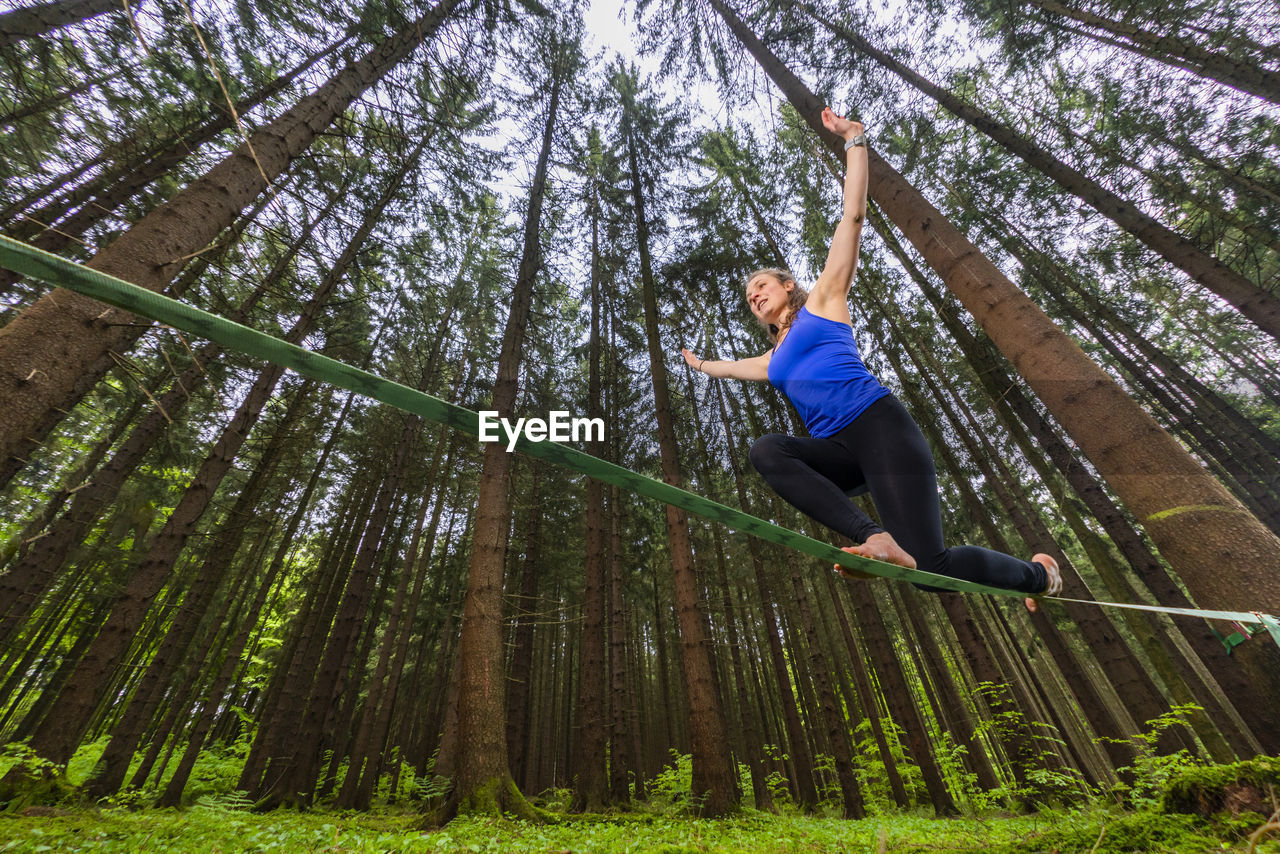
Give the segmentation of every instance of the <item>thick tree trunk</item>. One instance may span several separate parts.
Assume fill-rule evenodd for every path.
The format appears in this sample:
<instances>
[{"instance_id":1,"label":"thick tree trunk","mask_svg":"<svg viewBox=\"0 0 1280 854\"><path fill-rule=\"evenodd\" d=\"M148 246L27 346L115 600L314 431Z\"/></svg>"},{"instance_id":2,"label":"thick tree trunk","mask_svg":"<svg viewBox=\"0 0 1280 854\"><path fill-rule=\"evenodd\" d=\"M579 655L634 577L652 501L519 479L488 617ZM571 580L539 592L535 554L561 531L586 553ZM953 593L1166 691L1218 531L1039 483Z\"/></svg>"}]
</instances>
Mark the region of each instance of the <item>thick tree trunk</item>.
<instances>
[{"instance_id":1,"label":"thick tree trunk","mask_svg":"<svg viewBox=\"0 0 1280 854\"><path fill-rule=\"evenodd\" d=\"M46 35L58 29L84 21L121 7L117 0L58 0L18 9L0 15L0 48L16 44L23 40Z\"/></svg>"},{"instance_id":2,"label":"thick tree trunk","mask_svg":"<svg viewBox=\"0 0 1280 854\"><path fill-rule=\"evenodd\" d=\"M609 678L606 668L605 603L607 579L603 495L603 484L592 477L586 480L586 533L584 569L583 620L581 636L582 654L581 660L577 749L573 769L576 775L572 808L577 811L596 812L609 801L606 748L608 739L607 697ZM588 359L588 418L603 418L601 379L600 301L600 256L599 233L600 206L598 176L593 175L589 201L591 221L591 256L590 277L591 323ZM591 448L593 452L599 455L600 448Z\"/></svg>"},{"instance_id":3,"label":"thick tree trunk","mask_svg":"<svg viewBox=\"0 0 1280 854\"><path fill-rule=\"evenodd\" d=\"M441 0L432 9L341 71L322 87L255 134L224 161L132 227L88 263L90 267L156 291L163 290L185 265L279 176L350 103L412 52L423 39L431 38L461 0ZM0 461L24 457L113 365L111 352L123 353L148 327L129 314L59 288L34 303L0 331Z\"/></svg>"},{"instance_id":4,"label":"thick tree trunk","mask_svg":"<svg viewBox=\"0 0 1280 854\"><path fill-rule=\"evenodd\" d=\"M1021 386L1010 377L989 342L974 336L960 320L959 315L903 251L896 238L873 208L869 214L882 237L904 266L949 329L989 395L1011 411L1018 421L1025 425L1128 562L1162 605L1189 609L1193 605L1182 590L1174 583L1157 557L1073 451L1023 392ZM1178 618L1178 623L1202 660L1211 666L1212 673L1254 732L1265 738L1276 730L1265 722L1268 704L1261 698L1260 687L1248 678L1204 622L1193 618ZM1249 734L1237 730L1233 716L1219 716L1219 725L1231 724L1227 732L1237 752L1249 756L1258 749L1250 744ZM954 480L963 489L968 481L958 474ZM1268 750L1280 750L1280 743Z\"/></svg>"},{"instance_id":5,"label":"thick tree trunk","mask_svg":"<svg viewBox=\"0 0 1280 854\"><path fill-rule=\"evenodd\" d=\"M476 504L476 519L459 642L458 749L458 765L450 796L433 820L443 822L459 814L495 814L508 810L528 819L538 815L521 794L511 775L506 739L505 690L506 678L502 631L503 572L506 561L511 512L510 484L511 456L500 443L488 443L485 448ZM491 408L502 417L511 417L515 408L526 323L532 305L533 287L542 263L540 240L541 217L549 163L563 85L563 74L556 70L552 72L546 118L526 216L523 249L499 358Z\"/></svg>"},{"instance_id":6,"label":"thick tree trunk","mask_svg":"<svg viewBox=\"0 0 1280 854\"><path fill-rule=\"evenodd\" d=\"M728 746L723 710L716 689L709 622L700 600L700 588L695 573L687 516L682 510L667 504L666 519L674 577L674 595L678 619L683 677L689 705L689 727L693 766L692 796L702 815L711 817L725 814L737 808L736 775ZM630 132L630 119L625 107L623 116L640 258L646 337L655 398L655 414L664 481L675 486L683 485L667 381L664 350L660 335L657 300L648 244L649 233L638 153Z\"/></svg>"}]
</instances>

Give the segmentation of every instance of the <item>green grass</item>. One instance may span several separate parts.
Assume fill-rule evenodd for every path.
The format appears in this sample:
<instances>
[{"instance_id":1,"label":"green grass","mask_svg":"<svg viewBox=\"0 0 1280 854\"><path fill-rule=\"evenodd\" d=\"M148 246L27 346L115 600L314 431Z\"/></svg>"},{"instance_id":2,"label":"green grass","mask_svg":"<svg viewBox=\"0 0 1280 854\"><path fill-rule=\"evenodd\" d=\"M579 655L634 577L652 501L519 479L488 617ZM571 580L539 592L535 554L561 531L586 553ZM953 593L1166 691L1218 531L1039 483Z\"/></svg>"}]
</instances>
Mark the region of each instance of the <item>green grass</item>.
<instances>
[{"instance_id":1,"label":"green grass","mask_svg":"<svg viewBox=\"0 0 1280 854\"><path fill-rule=\"evenodd\" d=\"M748 811L736 818L715 821L642 813L564 818L560 824L540 825L493 819L456 821L437 831L416 831L417 815L409 812L341 813L327 811L254 813L214 805L178 810L76 810L44 815L0 816L0 852L220 852L486 852L654 852L658 854L801 852L971 852L977 854L1028 852L1192 852L1248 851L1247 836L1258 822L1238 821L1232 825L1213 824L1187 816L1090 810L1017 817L1002 816L941 820L914 816L890 815L858 821L814 817L774 816ZM1258 854L1280 854L1280 839L1274 837L1257 848Z\"/></svg>"}]
</instances>

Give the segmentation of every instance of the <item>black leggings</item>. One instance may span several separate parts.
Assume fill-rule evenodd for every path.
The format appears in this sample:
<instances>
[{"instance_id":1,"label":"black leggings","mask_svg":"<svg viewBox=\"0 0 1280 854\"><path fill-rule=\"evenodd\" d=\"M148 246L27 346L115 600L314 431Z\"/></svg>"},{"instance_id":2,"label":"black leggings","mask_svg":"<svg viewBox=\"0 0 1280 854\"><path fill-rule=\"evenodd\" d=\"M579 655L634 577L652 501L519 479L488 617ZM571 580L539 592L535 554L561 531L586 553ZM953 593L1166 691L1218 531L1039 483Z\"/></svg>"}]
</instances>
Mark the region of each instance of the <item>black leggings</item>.
<instances>
[{"instance_id":1,"label":"black leggings","mask_svg":"<svg viewBox=\"0 0 1280 854\"><path fill-rule=\"evenodd\" d=\"M897 543L915 559L920 570L984 584L1032 593L1042 592L1047 586L1047 572L1038 564L976 546L944 547L936 475L931 451L917 425L897 398L889 394L874 403L845 428L828 438L804 438L773 434L761 437L749 450L752 463L780 496L809 516L858 543L887 528ZM886 528L879 527L845 494L866 485Z\"/></svg>"}]
</instances>

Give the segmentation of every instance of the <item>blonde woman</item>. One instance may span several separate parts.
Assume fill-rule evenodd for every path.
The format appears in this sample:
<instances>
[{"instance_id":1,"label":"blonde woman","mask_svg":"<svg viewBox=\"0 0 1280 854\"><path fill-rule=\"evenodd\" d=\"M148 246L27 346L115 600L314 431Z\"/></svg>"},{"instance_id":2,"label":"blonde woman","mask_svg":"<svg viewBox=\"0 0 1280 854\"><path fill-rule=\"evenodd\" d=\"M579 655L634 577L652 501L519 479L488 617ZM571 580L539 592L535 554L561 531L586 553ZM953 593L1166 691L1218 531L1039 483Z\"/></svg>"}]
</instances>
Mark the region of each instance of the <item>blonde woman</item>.
<instances>
[{"instance_id":1,"label":"blonde woman","mask_svg":"<svg viewBox=\"0 0 1280 854\"><path fill-rule=\"evenodd\" d=\"M848 297L857 262L866 208L868 161L863 126L824 109L823 125L846 140L847 164L842 218L835 232L825 267L811 292L806 293L785 269L760 269L747 278L746 297L750 309L775 345L763 355L736 361L706 361L683 349L687 364L713 377L770 382L789 398L805 421L810 437L769 434L756 441L749 452L753 465L783 498L811 517L860 544L844 551L892 564L1037 595L1057 595L1062 588L1058 567L1051 555L1037 554L1029 561L975 546L944 547L934 459L923 435L905 408L863 365L854 340ZM883 528L847 498L848 492L868 490L883 522ZM1027 607L1036 611L1036 600L1027 598Z\"/></svg>"}]
</instances>

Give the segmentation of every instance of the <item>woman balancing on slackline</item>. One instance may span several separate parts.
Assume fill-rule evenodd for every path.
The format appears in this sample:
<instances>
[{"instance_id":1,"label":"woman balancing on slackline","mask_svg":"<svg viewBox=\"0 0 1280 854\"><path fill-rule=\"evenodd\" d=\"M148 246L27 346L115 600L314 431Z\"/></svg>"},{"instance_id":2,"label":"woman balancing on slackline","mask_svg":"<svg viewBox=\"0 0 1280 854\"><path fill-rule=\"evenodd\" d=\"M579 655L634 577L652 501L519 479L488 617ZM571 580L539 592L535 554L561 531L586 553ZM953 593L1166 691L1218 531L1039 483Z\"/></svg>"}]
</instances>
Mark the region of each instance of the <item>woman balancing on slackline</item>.
<instances>
[{"instance_id":1,"label":"woman balancing on slackline","mask_svg":"<svg viewBox=\"0 0 1280 854\"><path fill-rule=\"evenodd\" d=\"M843 550L868 558L992 586L1038 594L1057 595L1062 583L1055 559L1040 553L1028 561L976 546L944 547L936 475L930 450L922 434L902 404L866 370L856 349L848 302L866 210L868 158L862 124L842 118L828 108L821 114L825 127L846 140L847 161L843 216L834 234L825 269L808 295L787 270L760 269L747 278L746 297L751 310L775 346L760 356L734 361L705 361L683 349L686 363L710 376L770 382L787 395L803 418L812 438L773 434L763 436L752 446L749 459L781 497L826 526L861 544ZM848 499L845 493L866 486L884 523L883 529ZM1026 605L1034 612L1037 603L1029 598Z\"/></svg>"}]
</instances>

